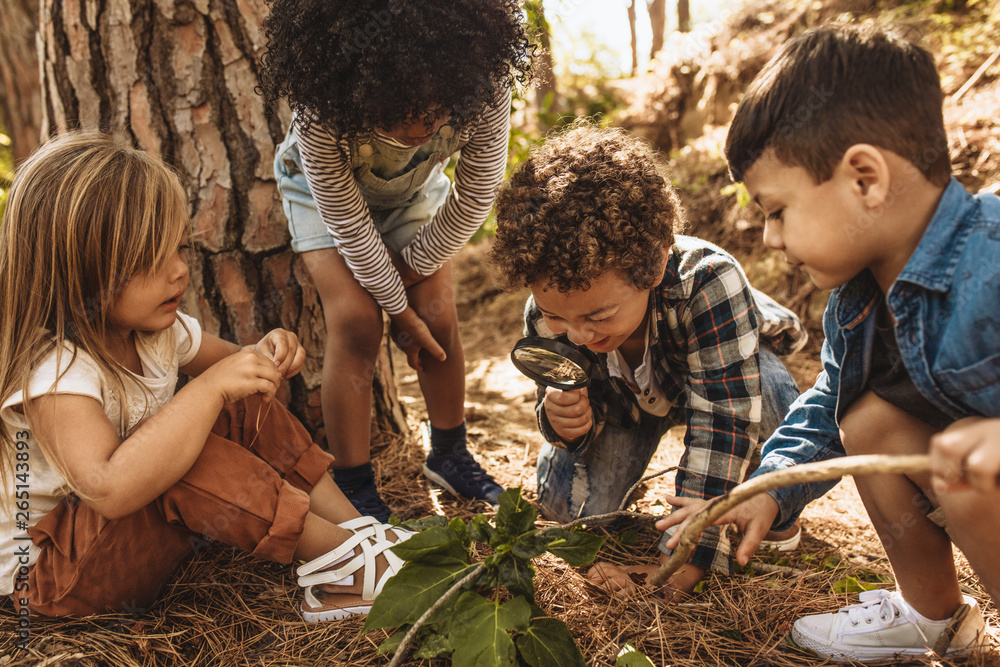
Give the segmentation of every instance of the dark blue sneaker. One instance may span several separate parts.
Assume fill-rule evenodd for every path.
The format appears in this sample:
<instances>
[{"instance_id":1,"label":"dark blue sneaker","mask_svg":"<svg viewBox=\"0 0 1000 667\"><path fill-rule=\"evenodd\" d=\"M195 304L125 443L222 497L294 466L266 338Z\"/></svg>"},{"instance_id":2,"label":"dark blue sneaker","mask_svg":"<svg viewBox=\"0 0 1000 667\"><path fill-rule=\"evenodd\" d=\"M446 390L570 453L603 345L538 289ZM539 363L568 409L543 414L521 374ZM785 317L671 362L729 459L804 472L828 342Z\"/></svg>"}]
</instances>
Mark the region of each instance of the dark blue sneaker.
<instances>
[{"instance_id":1,"label":"dark blue sneaker","mask_svg":"<svg viewBox=\"0 0 1000 667\"><path fill-rule=\"evenodd\" d=\"M465 498L485 500L493 505L497 505L499 496L504 489L478 464L466 448L460 448L453 451L441 453L431 450L423 467L424 476L454 494Z\"/></svg>"},{"instance_id":2,"label":"dark blue sneaker","mask_svg":"<svg viewBox=\"0 0 1000 667\"><path fill-rule=\"evenodd\" d=\"M362 516L370 516L375 518L381 523L387 523L392 513L380 496L373 479L350 491L342 489L345 495Z\"/></svg>"}]
</instances>

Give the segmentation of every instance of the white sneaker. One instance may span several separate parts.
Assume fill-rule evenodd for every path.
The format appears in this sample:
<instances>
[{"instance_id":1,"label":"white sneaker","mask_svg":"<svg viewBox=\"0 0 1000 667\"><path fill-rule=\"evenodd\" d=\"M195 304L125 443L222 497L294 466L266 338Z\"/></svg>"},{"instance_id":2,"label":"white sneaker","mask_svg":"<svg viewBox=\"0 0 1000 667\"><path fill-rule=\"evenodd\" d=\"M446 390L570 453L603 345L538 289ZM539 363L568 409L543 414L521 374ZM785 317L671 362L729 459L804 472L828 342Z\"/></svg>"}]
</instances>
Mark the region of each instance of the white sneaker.
<instances>
[{"instance_id":1,"label":"white sneaker","mask_svg":"<svg viewBox=\"0 0 1000 667\"><path fill-rule=\"evenodd\" d=\"M881 660L900 656L927 656L953 619L928 620L915 611L902 597L898 591L873 590L860 593L859 604L847 606L834 613L805 616L794 623L791 635L796 645L836 662ZM981 609L974 598L962 596L969 609L963 620L956 611L954 635L945 651L948 655L985 650L987 639Z\"/></svg>"}]
</instances>

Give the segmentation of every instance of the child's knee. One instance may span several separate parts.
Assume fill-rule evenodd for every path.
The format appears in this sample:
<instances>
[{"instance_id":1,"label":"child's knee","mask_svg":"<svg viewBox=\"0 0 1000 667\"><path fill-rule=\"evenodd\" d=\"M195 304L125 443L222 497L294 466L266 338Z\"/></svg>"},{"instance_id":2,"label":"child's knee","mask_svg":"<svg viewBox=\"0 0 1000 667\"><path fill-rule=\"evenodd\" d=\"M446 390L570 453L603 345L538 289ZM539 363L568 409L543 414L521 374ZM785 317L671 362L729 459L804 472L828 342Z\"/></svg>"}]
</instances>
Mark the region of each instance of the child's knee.
<instances>
[{"instance_id":1,"label":"child's knee","mask_svg":"<svg viewBox=\"0 0 1000 667\"><path fill-rule=\"evenodd\" d=\"M381 310L375 314L364 308L353 308L349 306L334 312L327 313L325 318L328 344L341 348L346 348L356 355L373 357L377 354L382 341L383 325Z\"/></svg>"},{"instance_id":2,"label":"child's knee","mask_svg":"<svg viewBox=\"0 0 1000 667\"><path fill-rule=\"evenodd\" d=\"M858 398L847 410L840 422L841 437L846 452L851 455L870 454L898 454L924 452L928 450L929 439L934 432L934 428L882 399L869 390Z\"/></svg>"}]
</instances>

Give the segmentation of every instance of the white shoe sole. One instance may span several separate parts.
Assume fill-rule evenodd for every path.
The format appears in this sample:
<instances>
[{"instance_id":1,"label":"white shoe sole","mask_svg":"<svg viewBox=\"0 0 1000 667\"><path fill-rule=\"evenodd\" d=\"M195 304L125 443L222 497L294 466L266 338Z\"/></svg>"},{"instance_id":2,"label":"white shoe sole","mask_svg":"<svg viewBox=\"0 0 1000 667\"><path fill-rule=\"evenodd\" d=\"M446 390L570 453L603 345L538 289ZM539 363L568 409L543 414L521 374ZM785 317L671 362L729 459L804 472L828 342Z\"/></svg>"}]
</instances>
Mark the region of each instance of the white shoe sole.
<instances>
[{"instance_id":1,"label":"white shoe sole","mask_svg":"<svg viewBox=\"0 0 1000 667\"><path fill-rule=\"evenodd\" d=\"M461 498L466 498L462 494L458 493L443 477L433 471L425 464L423 467L423 475L428 479L447 490L454 495Z\"/></svg>"},{"instance_id":2,"label":"white shoe sole","mask_svg":"<svg viewBox=\"0 0 1000 667\"><path fill-rule=\"evenodd\" d=\"M361 605L363 606L338 608L319 611L308 611L300 607L300 612L304 621L311 623L343 619L357 615L365 615L369 613L371 609L371 605Z\"/></svg>"}]
</instances>

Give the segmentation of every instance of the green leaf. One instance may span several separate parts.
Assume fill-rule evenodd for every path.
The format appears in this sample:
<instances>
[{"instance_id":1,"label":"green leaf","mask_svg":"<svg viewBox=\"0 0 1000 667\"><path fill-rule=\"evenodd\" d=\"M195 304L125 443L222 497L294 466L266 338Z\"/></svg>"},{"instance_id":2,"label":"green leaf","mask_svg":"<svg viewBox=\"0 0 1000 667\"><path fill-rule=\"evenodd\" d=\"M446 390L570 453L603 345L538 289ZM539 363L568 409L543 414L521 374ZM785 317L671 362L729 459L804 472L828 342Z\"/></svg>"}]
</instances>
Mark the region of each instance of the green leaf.
<instances>
[{"instance_id":1,"label":"green leaf","mask_svg":"<svg viewBox=\"0 0 1000 667\"><path fill-rule=\"evenodd\" d=\"M500 583L515 595L524 595L528 602L534 602L534 592L533 579L535 571L531 564L530 560L522 559L512 554L507 554L499 562L498 573Z\"/></svg>"},{"instance_id":2,"label":"green leaf","mask_svg":"<svg viewBox=\"0 0 1000 667\"><path fill-rule=\"evenodd\" d=\"M552 535L561 539L555 540L547 546L548 551L561 558L574 567L579 567L593 561L604 542L606 538L593 535L582 531L572 532L559 528L554 528L545 531L546 535Z\"/></svg>"},{"instance_id":3,"label":"green leaf","mask_svg":"<svg viewBox=\"0 0 1000 667\"><path fill-rule=\"evenodd\" d=\"M509 632L520 632L527 629L530 616L530 607L523 598L515 598L502 605L482 597L473 591L466 591L457 601L450 635L451 643L454 648L453 667L496 667L516 664L516 649Z\"/></svg>"},{"instance_id":4,"label":"green leaf","mask_svg":"<svg viewBox=\"0 0 1000 667\"><path fill-rule=\"evenodd\" d=\"M416 531L420 531L433 526L444 526L448 525L448 521L446 517L439 515L432 515L432 516L416 519L407 520L401 524L405 527Z\"/></svg>"},{"instance_id":5,"label":"green leaf","mask_svg":"<svg viewBox=\"0 0 1000 667\"><path fill-rule=\"evenodd\" d=\"M468 532L470 540L483 543L489 543L496 532L495 528L489 524L489 520L487 516L483 515L475 515L468 525Z\"/></svg>"},{"instance_id":6,"label":"green leaf","mask_svg":"<svg viewBox=\"0 0 1000 667\"><path fill-rule=\"evenodd\" d=\"M428 633L427 638L413 654L415 658L422 659L429 659L443 657L451 653L454 649L447 634L432 633Z\"/></svg>"},{"instance_id":7,"label":"green leaf","mask_svg":"<svg viewBox=\"0 0 1000 667\"><path fill-rule=\"evenodd\" d=\"M377 650L377 655L383 655L389 653L395 653L410 627L410 625L406 625L401 628L390 636L380 644Z\"/></svg>"},{"instance_id":8,"label":"green leaf","mask_svg":"<svg viewBox=\"0 0 1000 667\"><path fill-rule=\"evenodd\" d=\"M468 553L455 532L446 526L434 526L426 529L407 540L397 544L392 548L392 552L404 560L426 562L428 556L434 555L445 558L434 559L435 564L444 565L450 562L468 564Z\"/></svg>"},{"instance_id":9,"label":"green leaf","mask_svg":"<svg viewBox=\"0 0 1000 667\"><path fill-rule=\"evenodd\" d=\"M402 570L387 581L382 592L376 599L368 615L362 631L366 632L378 628L393 628L408 623L415 623L426 609L430 608L452 584L470 571L475 566L458 563L446 565L428 565L412 562L405 565Z\"/></svg>"},{"instance_id":10,"label":"green leaf","mask_svg":"<svg viewBox=\"0 0 1000 667\"><path fill-rule=\"evenodd\" d=\"M655 667L654 663L644 654L638 651L629 641L625 645L618 655L615 663L615 667Z\"/></svg>"},{"instance_id":11,"label":"green leaf","mask_svg":"<svg viewBox=\"0 0 1000 667\"><path fill-rule=\"evenodd\" d=\"M639 532L634 529L629 529L620 533L617 541L624 546L634 546L637 544Z\"/></svg>"},{"instance_id":12,"label":"green leaf","mask_svg":"<svg viewBox=\"0 0 1000 667\"><path fill-rule=\"evenodd\" d=\"M515 557L531 560L530 559L540 555L546 551L550 542L554 539L547 534L531 533L520 535L513 543L511 551Z\"/></svg>"},{"instance_id":13,"label":"green leaf","mask_svg":"<svg viewBox=\"0 0 1000 667\"><path fill-rule=\"evenodd\" d=\"M853 593L857 593L878 588L877 584L871 584L860 581L855 576L848 576L843 579L833 583L830 587L834 593L848 594Z\"/></svg>"},{"instance_id":14,"label":"green leaf","mask_svg":"<svg viewBox=\"0 0 1000 667\"><path fill-rule=\"evenodd\" d=\"M456 517L448 523L448 526L451 530L459 539L463 546L463 550L467 551L470 546L468 526L460 517Z\"/></svg>"},{"instance_id":15,"label":"green leaf","mask_svg":"<svg viewBox=\"0 0 1000 667\"><path fill-rule=\"evenodd\" d=\"M535 529L534 524L538 511L520 495L521 491L520 487L505 490L499 497L499 508L494 522L497 530L513 538Z\"/></svg>"},{"instance_id":16,"label":"green leaf","mask_svg":"<svg viewBox=\"0 0 1000 667\"><path fill-rule=\"evenodd\" d=\"M517 638L516 644L521 656L530 667L585 667L586 663L569 630L564 623L556 619L545 617L533 619L525 633Z\"/></svg>"}]
</instances>

